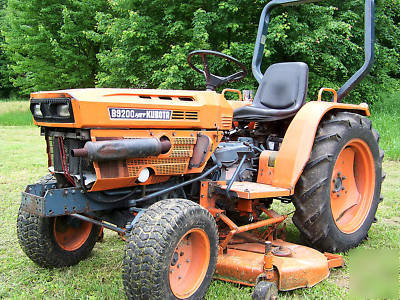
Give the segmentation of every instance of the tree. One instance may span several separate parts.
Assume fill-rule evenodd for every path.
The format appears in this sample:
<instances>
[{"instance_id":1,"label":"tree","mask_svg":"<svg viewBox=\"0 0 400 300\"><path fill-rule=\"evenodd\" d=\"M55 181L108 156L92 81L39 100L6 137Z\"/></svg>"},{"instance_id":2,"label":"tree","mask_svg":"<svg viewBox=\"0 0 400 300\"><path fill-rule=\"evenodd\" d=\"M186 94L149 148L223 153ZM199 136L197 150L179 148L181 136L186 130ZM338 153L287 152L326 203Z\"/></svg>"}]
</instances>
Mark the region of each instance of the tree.
<instances>
[{"instance_id":1,"label":"tree","mask_svg":"<svg viewBox=\"0 0 400 300\"><path fill-rule=\"evenodd\" d=\"M204 88L203 78L190 70L186 62L187 55L190 51L202 48L206 49L223 50L228 48L230 38L233 42L243 37L240 45L236 44L232 49L242 50L246 48L245 52L238 57L247 60L251 57L252 48L248 48L248 30L254 31L257 19L249 22L250 18L240 15L239 10L249 12L254 16L265 1L254 1L256 5L249 5L243 1L229 1L235 3L229 3L214 1L196 0L189 3L170 0L154 0L150 1L136 0L131 1L121 0L115 0L108 14L98 13L97 18L99 23L98 34L94 36L94 40L102 42L103 46L98 56L101 70L98 76L98 85L103 86L124 87L175 88Z\"/></svg>"},{"instance_id":2,"label":"tree","mask_svg":"<svg viewBox=\"0 0 400 300\"><path fill-rule=\"evenodd\" d=\"M9 73L8 66L9 62L3 48L4 41L4 37L1 32L4 25L4 12L5 2L4 0L0 0L0 97L8 96L8 95L12 88L12 84L9 80Z\"/></svg>"},{"instance_id":3,"label":"tree","mask_svg":"<svg viewBox=\"0 0 400 300\"><path fill-rule=\"evenodd\" d=\"M88 32L95 30L96 24L94 17L96 12L104 10L107 6L107 0L89 0L85 1L71 0L66 1L46 0L9 0L5 16L7 25L4 31L6 52L11 62L12 80L15 86L20 88L23 93L27 93L38 90L94 87L97 70L97 63L96 56L99 45L87 37Z\"/></svg>"},{"instance_id":4,"label":"tree","mask_svg":"<svg viewBox=\"0 0 400 300\"><path fill-rule=\"evenodd\" d=\"M267 1L258 0L246 1L233 0L217 1L202 1L198 0L185 3L169 0L131 0L114 0L110 12L97 14L100 32L92 37L103 45L98 56L101 69L98 75L98 85L103 86L125 87L198 88L204 87L204 80L189 69L186 63L186 56L190 51L203 48L221 51L236 57L250 67L260 12ZM339 88L363 63L363 1L358 0L346 1L333 0L314 4L307 4L288 9L278 9L274 12L267 40L264 62L264 69L272 63L286 61L304 61L310 65L310 98L315 98L319 88L325 86ZM350 94L349 101L374 101L377 88L385 89L394 87L396 83L392 78L398 78L398 56L399 38L398 15L400 11L399 0L379 1L377 9L377 51L376 64L372 73L359 88ZM253 88L258 85L250 75L246 80L232 85L238 88ZM227 65L214 63L213 68L221 72Z\"/></svg>"},{"instance_id":5,"label":"tree","mask_svg":"<svg viewBox=\"0 0 400 300\"><path fill-rule=\"evenodd\" d=\"M186 59L189 52L198 49L210 49L220 51L233 56L244 62L250 70L259 17L262 10L268 0L227 0L219 1L197 0L190 1L160 0L65 0L8 0L3 21L2 31L5 40L0 57L0 83L7 84L7 78L11 77L12 83L26 93L36 90L91 87L95 86L149 88L204 89L204 79L188 67ZM305 61L310 67L309 99L315 99L320 87L339 88L363 63L363 0L330 0L288 8L279 8L274 11L266 43L263 66L263 71L272 63L288 61ZM374 102L379 91L395 89L399 84L400 40L400 0L377 1L376 20L377 36L375 65L371 73L356 90L347 97L347 101L357 102L361 101ZM250 74L246 79L230 86L241 89L255 89L258 85ZM221 60L213 60L210 64L215 73L229 74L229 66Z\"/></svg>"}]
</instances>

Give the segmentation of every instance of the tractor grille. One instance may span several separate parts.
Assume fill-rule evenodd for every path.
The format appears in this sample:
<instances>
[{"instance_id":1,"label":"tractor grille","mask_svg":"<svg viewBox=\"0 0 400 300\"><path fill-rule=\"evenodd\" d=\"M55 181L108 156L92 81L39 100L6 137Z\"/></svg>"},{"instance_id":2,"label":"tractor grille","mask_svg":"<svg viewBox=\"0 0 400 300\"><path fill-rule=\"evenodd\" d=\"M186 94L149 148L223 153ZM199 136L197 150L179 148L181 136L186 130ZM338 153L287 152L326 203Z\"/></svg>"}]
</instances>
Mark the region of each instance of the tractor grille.
<instances>
[{"instance_id":1,"label":"tractor grille","mask_svg":"<svg viewBox=\"0 0 400 300\"><path fill-rule=\"evenodd\" d=\"M173 111L172 115L172 119L175 120L197 120L198 118L198 112L180 111Z\"/></svg>"},{"instance_id":2,"label":"tractor grille","mask_svg":"<svg viewBox=\"0 0 400 300\"><path fill-rule=\"evenodd\" d=\"M170 155L170 157L174 158L191 157L193 153L192 147L189 145L175 145L173 150Z\"/></svg>"},{"instance_id":3,"label":"tractor grille","mask_svg":"<svg viewBox=\"0 0 400 300\"><path fill-rule=\"evenodd\" d=\"M174 138L174 143L175 145L190 144L195 144L196 140L196 138L192 137L177 137L179 138Z\"/></svg>"},{"instance_id":4,"label":"tractor grille","mask_svg":"<svg viewBox=\"0 0 400 300\"><path fill-rule=\"evenodd\" d=\"M196 100L192 97L188 97L170 96L161 96L163 95L157 96L143 95L139 95L139 98L143 99L156 100L167 100L182 101L191 102Z\"/></svg>"},{"instance_id":5,"label":"tractor grille","mask_svg":"<svg viewBox=\"0 0 400 300\"><path fill-rule=\"evenodd\" d=\"M64 169L70 173L75 175L79 174L79 158L73 157L70 155L72 149L84 148L85 141L74 139L53 137L50 141L51 146L50 151L54 168L56 172L64 172ZM82 165L83 171L91 171L92 169L88 159L82 159ZM63 160L65 165L63 170ZM60 143L62 140L62 146Z\"/></svg>"},{"instance_id":6,"label":"tractor grille","mask_svg":"<svg viewBox=\"0 0 400 300\"><path fill-rule=\"evenodd\" d=\"M188 158L167 158L163 159L157 159L135 160L127 160L128 172L130 177L137 177L141 169L145 166L151 166L155 171L157 175L161 175L180 174L186 170L188 162Z\"/></svg>"},{"instance_id":7,"label":"tractor grille","mask_svg":"<svg viewBox=\"0 0 400 300\"><path fill-rule=\"evenodd\" d=\"M226 115L222 115L221 118L221 124L222 128L226 128L230 129L232 126L232 116Z\"/></svg>"},{"instance_id":8,"label":"tractor grille","mask_svg":"<svg viewBox=\"0 0 400 300\"><path fill-rule=\"evenodd\" d=\"M128 170L129 177L137 177L141 169L145 167L149 167L154 170L156 175L171 175L180 174L184 173L187 169L189 161L193 154L193 149L196 142L196 137L176 137L172 139L173 148L171 152L168 157L162 158L153 158L131 159L127 160L126 163Z\"/></svg>"}]
</instances>

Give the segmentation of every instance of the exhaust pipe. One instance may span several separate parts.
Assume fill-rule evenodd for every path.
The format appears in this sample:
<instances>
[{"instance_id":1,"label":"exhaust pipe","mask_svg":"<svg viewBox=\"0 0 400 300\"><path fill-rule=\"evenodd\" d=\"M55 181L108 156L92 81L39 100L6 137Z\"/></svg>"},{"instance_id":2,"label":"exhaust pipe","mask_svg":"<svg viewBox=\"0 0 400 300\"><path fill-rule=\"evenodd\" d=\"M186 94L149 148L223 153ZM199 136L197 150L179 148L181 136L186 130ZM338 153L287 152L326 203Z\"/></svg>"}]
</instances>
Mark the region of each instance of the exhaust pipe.
<instances>
[{"instance_id":1,"label":"exhaust pipe","mask_svg":"<svg viewBox=\"0 0 400 300\"><path fill-rule=\"evenodd\" d=\"M87 142L83 148L79 149L72 149L70 154L74 157L85 157L92 161L105 161L122 160L132 158L142 158L152 156L157 156L161 154L166 153L170 150L171 144L168 139L148 138L140 138L136 139L126 139L107 141L91 142Z\"/></svg>"}]
</instances>

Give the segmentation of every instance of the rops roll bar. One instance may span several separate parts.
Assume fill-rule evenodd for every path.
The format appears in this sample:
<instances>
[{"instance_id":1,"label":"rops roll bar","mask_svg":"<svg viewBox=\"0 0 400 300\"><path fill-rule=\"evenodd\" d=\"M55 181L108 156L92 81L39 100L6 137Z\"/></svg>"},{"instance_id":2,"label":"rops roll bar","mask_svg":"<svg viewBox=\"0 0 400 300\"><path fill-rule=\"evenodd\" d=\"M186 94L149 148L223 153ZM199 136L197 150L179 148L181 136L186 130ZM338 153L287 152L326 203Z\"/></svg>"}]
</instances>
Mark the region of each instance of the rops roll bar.
<instances>
[{"instance_id":1,"label":"rops roll bar","mask_svg":"<svg viewBox=\"0 0 400 300\"><path fill-rule=\"evenodd\" d=\"M375 0L365 0L365 60L364 65L338 90L338 102L340 102L369 72L374 62L375 27ZM258 30L252 62L252 67L253 75L260 84L263 77L261 70L261 66L270 19L272 9L278 6L291 6L313 2L317 2L322 0L271 0L264 8L261 15Z\"/></svg>"}]
</instances>

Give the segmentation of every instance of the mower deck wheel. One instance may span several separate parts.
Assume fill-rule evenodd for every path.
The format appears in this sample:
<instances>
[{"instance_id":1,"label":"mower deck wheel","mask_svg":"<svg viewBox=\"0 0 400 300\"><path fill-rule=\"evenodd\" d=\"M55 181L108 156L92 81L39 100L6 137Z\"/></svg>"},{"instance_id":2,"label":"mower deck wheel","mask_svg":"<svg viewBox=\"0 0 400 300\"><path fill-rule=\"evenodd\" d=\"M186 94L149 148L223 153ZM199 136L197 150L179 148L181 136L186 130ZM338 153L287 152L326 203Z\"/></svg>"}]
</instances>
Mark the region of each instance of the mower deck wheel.
<instances>
[{"instance_id":1,"label":"mower deck wheel","mask_svg":"<svg viewBox=\"0 0 400 300\"><path fill-rule=\"evenodd\" d=\"M192 201L181 199L168 199L156 203L149 207L146 212L142 214L129 235L123 266L123 281L127 299L201 299L205 294L211 282L216 265L218 252L217 253L218 238L215 220L208 211Z\"/></svg>"},{"instance_id":2,"label":"mower deck wheel","mask_svg":"<svg viewBox=\"0 0 400 300\"><path fill-rule=\"evenodd\" d=\"M260 281L255 287L254 291L252 295L252 300L274 300L278 299L278 289L276 284L272 282L264 281Z\"/></svg>"}]
</instances>

